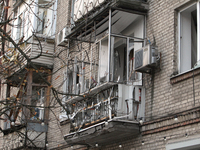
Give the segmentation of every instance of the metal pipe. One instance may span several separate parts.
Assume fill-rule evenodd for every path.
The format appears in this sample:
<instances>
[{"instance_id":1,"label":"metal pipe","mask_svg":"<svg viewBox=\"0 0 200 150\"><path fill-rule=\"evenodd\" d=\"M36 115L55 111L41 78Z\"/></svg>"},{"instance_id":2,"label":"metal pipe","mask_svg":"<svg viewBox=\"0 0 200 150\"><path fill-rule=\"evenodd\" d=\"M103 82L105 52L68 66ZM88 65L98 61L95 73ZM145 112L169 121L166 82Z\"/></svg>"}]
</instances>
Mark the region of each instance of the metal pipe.
<instances>
[{"instance_id":1,"label":"metal pipe","mask_svg":"<svg viewBox=\"0 0 200 150\"><path fill-rule=\"evenodd\" d=\"M108 66L107 70L108 68L107 82L109 82L110 78L110 63L111 49L111 28L112 18L111 14L112 16L112 11L110 7L109 12L109 25L108 40Z\"/></svg>"},{"instance_id":2,"label":"metal pipe","mask_svg":"<svg viewBox=\"0 0 200 150\"><path fill-rule=\"evenodd\" d=\"M5 21L7 20L8 12L8 8L9 0L6 0L6 4L5 9L6 7L5 11L4 20ZM3 55L5 50L5 40L6 39L2 38L2 48L1 55ZM5 22L4 28L5 33L6 31L7 24Z\"/></svg>"},{"instance_id":3,"label":"metal pipe","mask_svg":"<svg viewBox=\"0 0 200 150\"><path fill-rule=\"evenodd\" d=\"M127 74L126 79L128 84L129 74L129 60L130 62L129 57L129 40L131 39L127 38L127 50L126 55L127 53L127 58L125 59L127 59L126 63L127 69L126 67L127 70L126 71Z\"/></svg>"},{"instance_id":4,"label":"metal pipe","mask_svg":"<svg viewBox=\"0 0 200 150\"><path fill-rule=\"evenodd\" d=\"M139 38L135 37L127 36L122 35L114 34L111 33L111 37L112 36L123 38L128 38L136 40L134 39L138 40L142 40L140 41L133 41L136 42L143 42L145 40L143 38Z\"/></svg>"}]
</instances>

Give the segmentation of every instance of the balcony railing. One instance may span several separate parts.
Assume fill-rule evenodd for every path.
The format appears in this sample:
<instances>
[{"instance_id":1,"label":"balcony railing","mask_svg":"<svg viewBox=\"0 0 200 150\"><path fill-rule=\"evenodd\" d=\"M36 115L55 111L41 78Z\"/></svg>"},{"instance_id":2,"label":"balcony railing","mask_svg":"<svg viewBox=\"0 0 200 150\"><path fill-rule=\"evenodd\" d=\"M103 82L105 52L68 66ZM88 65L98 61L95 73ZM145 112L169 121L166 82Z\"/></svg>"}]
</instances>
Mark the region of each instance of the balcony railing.
<instances>
[{"instance_id":1,"label":"balcony railing","mask_svg":"<svg viewBox=\"0 0 200 150\"><path fill-rule=\"evenodd\" d=\"M72 103L68 103L67 106L68 110L70 110L71 114L69 114L69 118L72 120L71 129L69 134L65 135L65 140L70 144L88 144L95 145L94 141L99 144L112 143L113 139L116 142L122 138L132 136L137 136L139 133L139 118L144 118L145 92L144 88L141 87L118 84L119 85L113 85L105 90L103 90L96 95L81 101L77 101ZM104 137L110 137L109 140Z\"/></svg>"},{"instance_id":2,"label":"balcony railing","mask_svg":"<svg viewBox=\"0 0 200 150\"><path fill-rule=\"evenodd\" d=\"M54 48L51 44L44 42L41 41L41 46L40 48L39 44L25 44L25 43L19 46L20 48L25 54L27 56L31 59L31 62L37 64L41 66L46 66L46 67L51 69L53 65L53 58ZM22 69L24 69L27 64L27 60L26 59L19 51L14 48L10 48L8 52L4 54L1 58L2 58L2 69L4 69L1 73L2 76L7 77L18 71Z\"/></svg>"}]
</instances>

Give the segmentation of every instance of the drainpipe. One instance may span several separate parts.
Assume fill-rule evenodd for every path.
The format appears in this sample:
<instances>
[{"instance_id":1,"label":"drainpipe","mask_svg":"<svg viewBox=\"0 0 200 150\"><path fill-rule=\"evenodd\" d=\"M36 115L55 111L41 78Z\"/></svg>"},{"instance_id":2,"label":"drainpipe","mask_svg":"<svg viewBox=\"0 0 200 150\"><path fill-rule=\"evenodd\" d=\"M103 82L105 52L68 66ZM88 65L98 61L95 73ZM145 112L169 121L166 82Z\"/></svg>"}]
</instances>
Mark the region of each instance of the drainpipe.
<instances>
[{"instance_id":1,"label":"drainpipe","mask_svg":"<svg viewBox=\"0 0 200 150\"><path fill-rule=\"evenodd\" d=\"M7 19L8 13L8 8L9 0L6 0L6 4L4 8L5 10L4 21L8 20ZM5 50L5 41L3 37L2 40L2 48L1 55L3 55ZM3 30L4 28L5 33L6 31L7 24L5 24Z\"/></svg>"}]
</instances>

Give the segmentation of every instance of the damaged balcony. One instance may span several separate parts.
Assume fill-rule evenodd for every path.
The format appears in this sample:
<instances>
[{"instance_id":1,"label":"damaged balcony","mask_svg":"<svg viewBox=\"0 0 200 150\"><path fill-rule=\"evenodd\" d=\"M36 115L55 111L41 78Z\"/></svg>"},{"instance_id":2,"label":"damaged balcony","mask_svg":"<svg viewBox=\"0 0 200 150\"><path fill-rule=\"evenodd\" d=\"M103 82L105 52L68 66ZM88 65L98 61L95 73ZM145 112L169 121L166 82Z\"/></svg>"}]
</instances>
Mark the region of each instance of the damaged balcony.
<instances>
[{"instance_id":1,"label":"damaged balcony","mask_svg":"<svg viewBox=\"0 0 200 150\"><path fill-rule=\"evenodd\" d=\"M67 112L62 109L60 116L60 124L71 123L70 133L63 136L67 143L73 145L80 144L92 146L96 143L101 144L117 142L122 138L135 137L139 135L139 120L144 119L145 105L145 89L142 85L142 73L135 71L135 51L142 48L146 45L145 38L145 27L147 7L136 7L138 4L148 6L146 2L133 0L134 1L117 1L110 1L102 2L101 7L98 12L90 11L92 18L88 14L87 22L76 20L75 26L66 28L60 32L66 32L58 35L65 35L63 41L58 42L58 45L66 46L66 41L71 48L71 41L75 41L79 43L67 52L67 60L66 64L67 68L64 74L64 80L63 89L64 93L71 93L73 96L63 96L62 102L66 107ZM130 8L127 4L131 4L135 6ZM76 47L79 51L74 50ZM101 8L104 9L100 12Z\"/></svg>"},{"instance_id":2,"label":"damaged balcony","mask_svg":"<svg viewBox=\"0 0 200 150\"><path fill-rule=\"evenodd\" d=\"M90 128L83 129L77 132L69 134L64 137L68 144L72 144L73 145L77 144L82 145L87 145L93 147L96 145L94 144L98 144L99 146L107 144L111 144L115 142L120 142L121 139L126 139L129 137L137 137L139 134L139 126L137 122L122 121L114 120L110 120L109 122L108 120L108 125L105 126L105 122L102 122Z\"/></svg>"},{"instance_id":3,"label":"damaged balcony","mask_svg":"<svg viewBox=\"0 0 200 150\"><path fill-rule=\"evenodd\" d=\"M91 145L89 146L95 145L95 141L99 144L105 144L105 143L109 144L113 141L118 142L121 138L134 137L139 136L139 119L144 118L145 100L145 89L141 86L133 86L122 84L114 85L112 87L105 89L92 98L82 99L84 100L74 103L67 103L67 108L69 111L68 116L72 121L70 133L64 136L64 137L68 144L77 145L75 144ZM109 140L104 137L110 137Z\"/></svg>"},{"instance_id":4,"label":"damaged balcony","mask_svg":"<svg viewBox=\"0 0 200 150\"><path fill-rule=\"evenodd\" d=\"M96 30L87 29L89 30L80 31L81 33L75 40L80 40L78 46L74 47L80 51L68 51L66 65L68 66L64 76L65 80L66 80L63 91L64 91L82 96L66 97L67 102L75 102L82 99L83 96L88 96L91 96L97 92L110 87L117 84L142 85L142 74L134 70L135 59L134 59L135 51L143 47L145 43L145 15L137 14L114 9L110 9L105 15L103 20L99 20L99 23L96 22L92 28ZM71 40L75 39L73 33L67 36ZM76 33L79 33L78 29Z\"/></svg>"}]
</instances>

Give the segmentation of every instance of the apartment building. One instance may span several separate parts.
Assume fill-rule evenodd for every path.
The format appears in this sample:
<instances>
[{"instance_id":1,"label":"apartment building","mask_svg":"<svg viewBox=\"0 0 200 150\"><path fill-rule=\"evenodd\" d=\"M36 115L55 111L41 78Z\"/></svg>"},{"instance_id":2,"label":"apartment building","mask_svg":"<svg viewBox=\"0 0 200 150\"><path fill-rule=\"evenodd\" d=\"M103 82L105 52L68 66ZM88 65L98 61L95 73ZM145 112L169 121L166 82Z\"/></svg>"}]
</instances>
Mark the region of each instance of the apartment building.
<instances>
[{"instance_id":1,"label":"apartment building","mask_svg":"<svg viewBox=\"0 0 200 150\"><path fill-rule=\"evenodd\" d=\"M1 48L1 72L0 76L1 80L1 118L0 123L1 127L0 146L1 149L45 149L47 144L48 118L49 110L51 83L51 75L53 67L53 59L56 23L56 18L57 0L24 0L26 1L18 0L10 0L6 6L2 0L2 3L4 10L9 9L7 18L0 22L9 21L6 30L1 29L0 33L2 40L5 36L4 51Z\"/></svg>"},{"instance_id":2,"label":"apartment building","mask_svg":"<svg viewBox=\"0 0 200 150\"><path fill-rule=\"evenodd\" d=\"M200 98L199 93L200 89L199 74L199 45L200 25L199 18L200 2L196 0L101 0L68 0L70 1L59 0L58 4L56 34L56 48L55 55L60 56L54 59L54 73L52 77L52 85L60 91L59 97L63 106L55 102L56 108L50 114L49 129L47 139L49 149L122 149L126 150L147 149L164 149L168 150L189 149L194 150L200 148Z\"/></svg>"}]
</instances>

